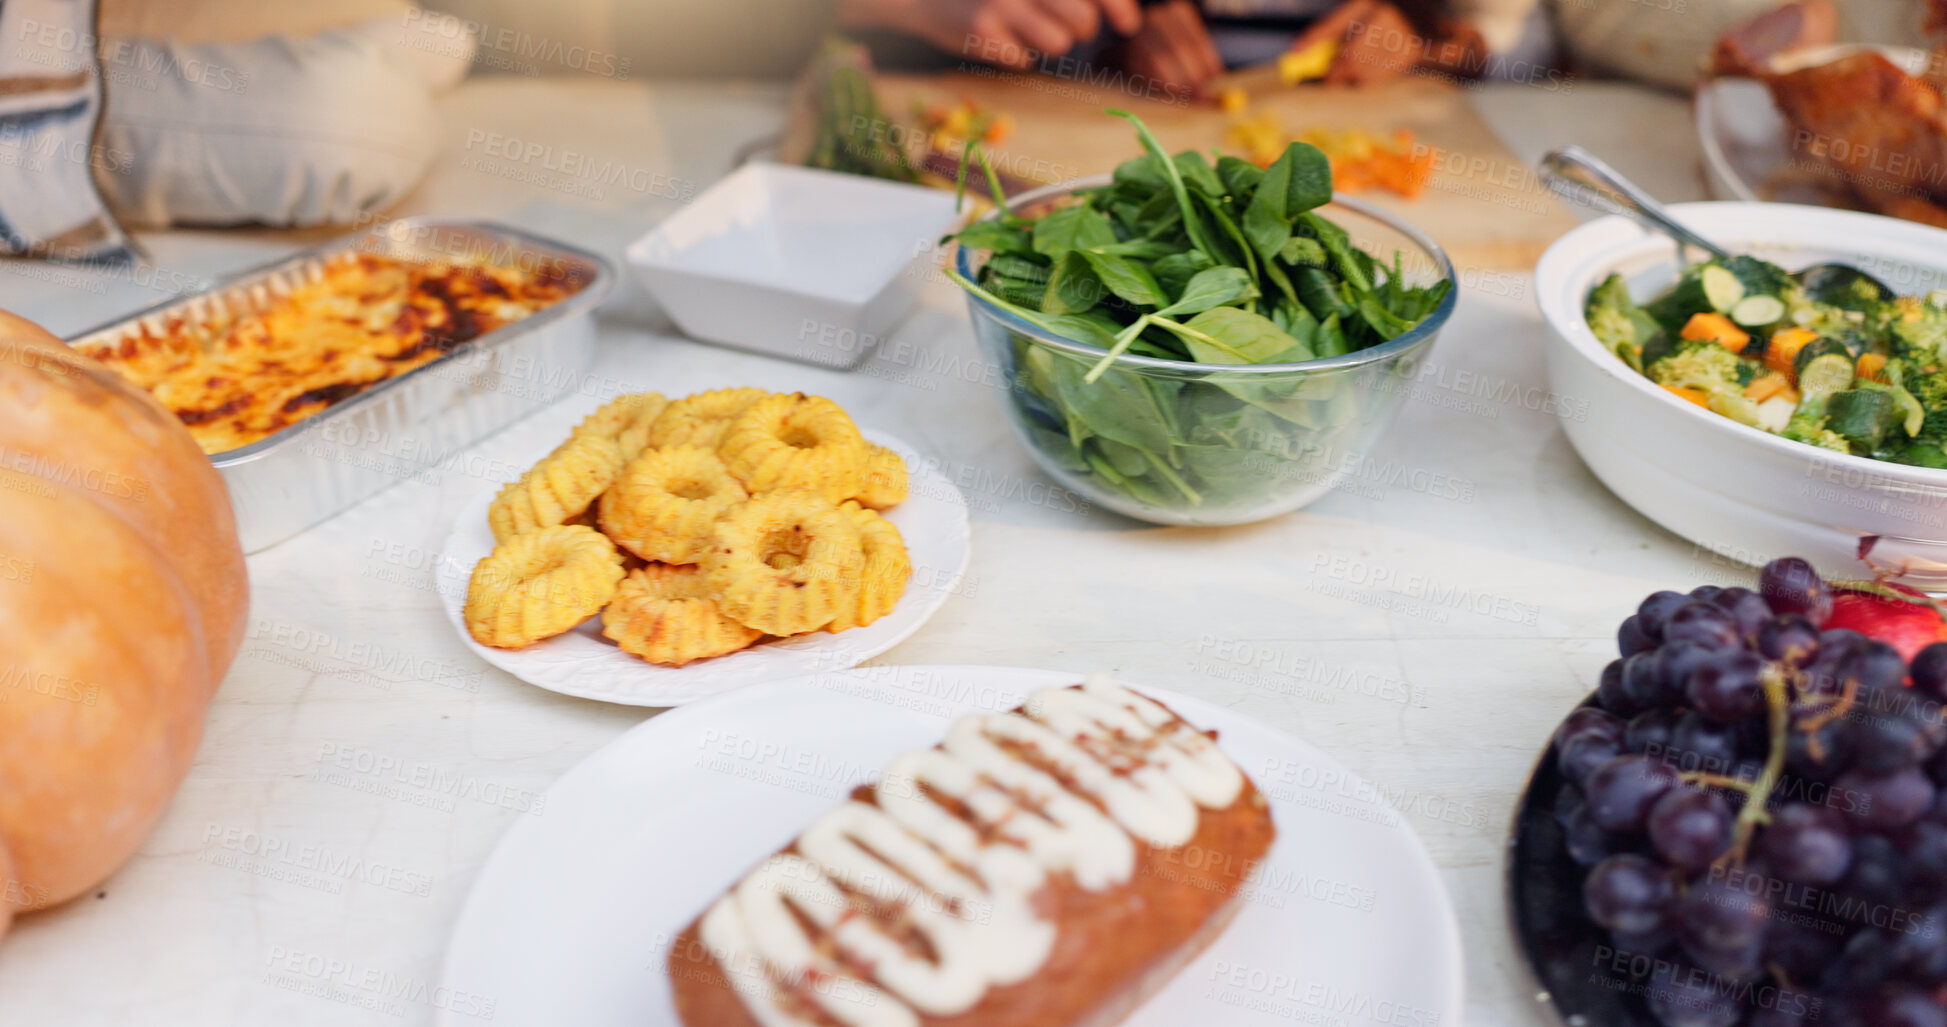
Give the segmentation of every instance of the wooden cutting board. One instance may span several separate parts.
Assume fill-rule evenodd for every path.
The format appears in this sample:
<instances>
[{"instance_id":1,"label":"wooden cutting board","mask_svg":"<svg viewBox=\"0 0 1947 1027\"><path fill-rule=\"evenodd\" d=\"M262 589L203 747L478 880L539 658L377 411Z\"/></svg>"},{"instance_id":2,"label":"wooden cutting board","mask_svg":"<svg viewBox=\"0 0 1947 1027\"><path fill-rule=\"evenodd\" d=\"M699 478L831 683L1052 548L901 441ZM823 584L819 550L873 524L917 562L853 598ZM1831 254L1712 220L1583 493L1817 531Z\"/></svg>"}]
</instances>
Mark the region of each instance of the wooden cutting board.
<instances>
[{"instance_id":1,"label":"wooden cutting board","mask_svg":"<svg viewBox=\"0 0 1947 1027\"><path fill-rule=\"evenodd\" d=\"M1441 243L1459 268L1464 286L1470 270L1529 270L1547 245L1578 222L1479 118L1463 89L1431 79L1413 78L1361 89L1318 86L1283 87L1271 73L1247 71L1229 79L1247 91L1253 111L1272 110L1291 133L1314 127L1363 129L1381 134L1405 128L1435 157L1435 175L1422 196L1410 201L1379 189L1359 196L1398 213ZM998 168L1014 177L1043 184L1106 171L1138 151L1134 132L1126 122L1101 113L1116 106L1141 116L1167 149L1223 149L1229 117L1213 105L1169 101L1167 96L1097 72L1094 81L985 69L939 75L875 75L875 84L883 112L896 123L912 124L917 104L952 103L968 97L1014 119L1012 134L990 151Z\"/></svg>"}]
</instances>

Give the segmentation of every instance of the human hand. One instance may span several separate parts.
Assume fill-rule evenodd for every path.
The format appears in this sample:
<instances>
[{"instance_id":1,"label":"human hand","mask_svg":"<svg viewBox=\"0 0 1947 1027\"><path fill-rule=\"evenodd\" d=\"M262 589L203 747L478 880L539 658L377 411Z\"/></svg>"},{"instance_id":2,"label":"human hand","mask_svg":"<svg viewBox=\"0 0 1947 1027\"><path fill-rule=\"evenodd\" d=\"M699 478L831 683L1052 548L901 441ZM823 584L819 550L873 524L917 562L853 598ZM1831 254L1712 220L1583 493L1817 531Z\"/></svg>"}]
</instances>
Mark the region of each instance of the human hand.
<instances>
[{"instance_id":1,"label":"human hand","mask_svg":"<svg viewBox=\"0 0 1947 1027\"><path fill-rule=\"evenodd\" d=\"M1486 41L1477 27L1465 21L1447 21L1439 26L1439 37L1425 47L1422 64L1460 78L1478 78L1485 69L1490 53Z\"/></svg>"},{"instance_id":2,"label":"human hand","mask_svg":"<svg viewBox=\"0 0 1947 1027\"><path fill-rule=\"evenodd\" d=\"M1324 38L1336 38L1339 45L1323 81L1337 85L1369 85L1391 80L1405 74L1420 62L1422 41L1411 23L1395 6L1382 0L1352 0L1336 9L1300 38L1299 45L1306 45Z\"/></svg>"},{"instance_id":3,"label":"human hand","mask_svg":"<svg viewBox=\"0 0 1947 1027\"><path fill-rule=\"evenodd\" d=\"M1095 38L1104 20L1125 36L1136 33L1144 20L1138 0L843 0L839 12L840 23L855 28L886 28L917 36L948 52L979 61L1013 67L1031 67L1041 55L1064 55L1077 44Z\"/></svg>"},{"instance_id":4,"label":"human hand","mask_svg":"<svg viewBox=\"0 0 1947 1027\"><path fill-rule=\"evenodd\" d=\"M1146 8L1141 29L1127 42L1124 59L1127 71L1162 84L1166 89L1180 95L1201 95L1208 83L1225 70L1194 0L1170 0L1170 2Z\"/></svg>"}]
</instances>

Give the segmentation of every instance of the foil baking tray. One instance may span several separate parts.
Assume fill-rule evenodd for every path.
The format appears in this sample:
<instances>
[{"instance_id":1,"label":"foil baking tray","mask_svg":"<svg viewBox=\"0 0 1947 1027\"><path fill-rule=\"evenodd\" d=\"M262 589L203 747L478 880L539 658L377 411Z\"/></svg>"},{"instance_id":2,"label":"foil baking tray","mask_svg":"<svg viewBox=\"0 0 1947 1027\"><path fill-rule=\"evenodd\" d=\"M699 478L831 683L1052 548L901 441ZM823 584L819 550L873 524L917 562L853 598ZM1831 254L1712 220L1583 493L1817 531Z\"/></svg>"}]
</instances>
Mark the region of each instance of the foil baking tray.
<instances>
[{"instance_id":1,"label":"foil baking tray","mask_svg":"<svg viewBox=\"0 0 1947 1027\"><path fill-rule=\"evenodd\" d=\"M407 217L229 277L205 292L169 301L68 338L69 346L85 349L112 344L143 327L160 334L171 319L208 323L261 309L300 284L317 279L328 260L347 251L364 251L405 261L474 260L525 268L562 268L587 282L584 287L556 304L458 346L446 356L365 390L259 441L210 457L229 490L244 551L254 553L284 540L403 480L437 481L445 468L465 470L463 452L481 439L570 392L588 390L595 343L593 311L613 285L614 272L602 256L497 223Z\"/></svg>"}]
</instances>

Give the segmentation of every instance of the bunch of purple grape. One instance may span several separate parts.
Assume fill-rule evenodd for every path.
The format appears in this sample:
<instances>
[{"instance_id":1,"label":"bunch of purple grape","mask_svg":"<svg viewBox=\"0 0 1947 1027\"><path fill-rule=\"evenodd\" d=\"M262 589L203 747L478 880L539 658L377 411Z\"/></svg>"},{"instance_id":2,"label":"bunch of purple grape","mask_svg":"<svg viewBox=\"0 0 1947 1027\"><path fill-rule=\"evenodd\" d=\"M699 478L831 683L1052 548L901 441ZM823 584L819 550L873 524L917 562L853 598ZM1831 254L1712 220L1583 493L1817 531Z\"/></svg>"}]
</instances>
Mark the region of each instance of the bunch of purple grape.
<instances>
[{"instance_id":1,"label":"bunch of purple grape","mask_svg":"<svg viewBox=\"0 0 1947 1027\"><path fill-rule=\"evenodd\" d=\"M1822 630L1833 594L1807 562L1787 557L1762 568L1758 590L1709 587L1650 595L1618 631L1621 658L1605 667L1594 704L1574 711L1556 731L1554 751L1563 782L1554 807L1572 860L1584 867L1584 911L1605 934L1604 949L1630 958L1605 962L1666 1027L1947 1027L1947 716L1947 642L1928 646L1908 665L1891 645L1850 630Z\"/></svg>"}]
</instances>

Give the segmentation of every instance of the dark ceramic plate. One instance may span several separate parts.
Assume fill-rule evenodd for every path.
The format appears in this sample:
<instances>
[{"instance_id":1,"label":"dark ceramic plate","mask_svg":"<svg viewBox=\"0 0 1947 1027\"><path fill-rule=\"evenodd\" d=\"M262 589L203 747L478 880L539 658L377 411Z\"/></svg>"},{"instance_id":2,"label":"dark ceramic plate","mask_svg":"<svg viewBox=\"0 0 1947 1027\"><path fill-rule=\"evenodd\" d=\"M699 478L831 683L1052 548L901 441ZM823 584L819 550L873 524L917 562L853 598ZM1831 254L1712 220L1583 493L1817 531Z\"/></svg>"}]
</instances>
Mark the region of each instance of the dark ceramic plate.
<instances>
[{"instance_id":1,"label":"dark ceramic plate","mask_svg":"<svg viewBox=\"0 0 1947 1027\"><path fill-rule=\"evenodd\" d=\"M1563 780L1557 768L1555 747L1552 740L1538 761L1519 800L1508 847L1506 891L1513 934L1532 977L1536 999L1548 1017L1569 1027L1657 1027L1640 994L1648 978L1630 971L1641 964L1628 952L1607 940L1606 933L1584 915L1580 885L1585 871L1566 854L1564 832L1552 812ZM1593 695L1582 704L1593 705Z\"/></svg>"}]
</instances>

